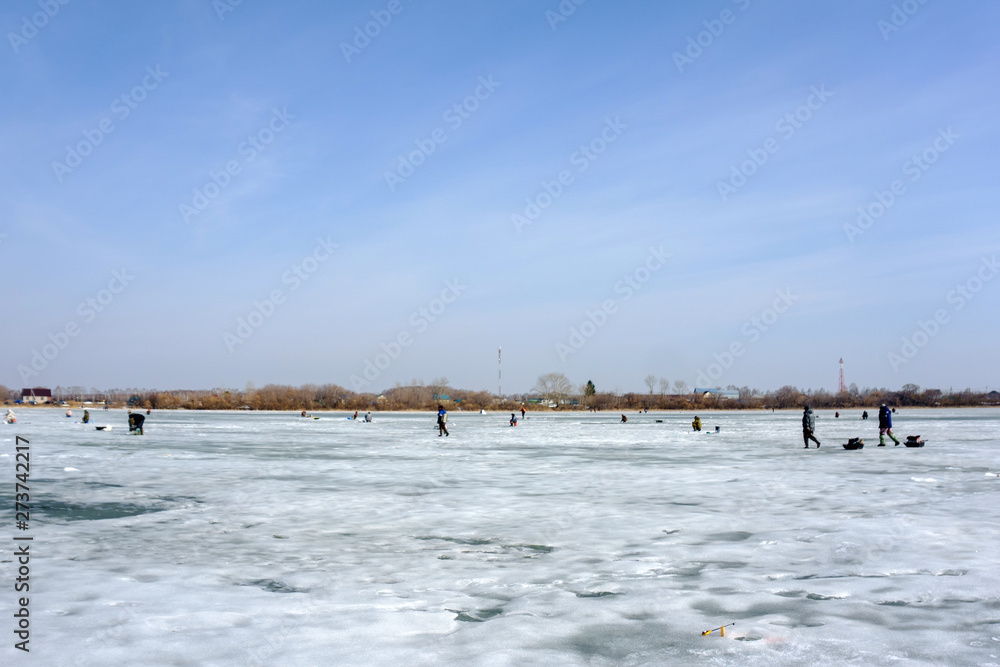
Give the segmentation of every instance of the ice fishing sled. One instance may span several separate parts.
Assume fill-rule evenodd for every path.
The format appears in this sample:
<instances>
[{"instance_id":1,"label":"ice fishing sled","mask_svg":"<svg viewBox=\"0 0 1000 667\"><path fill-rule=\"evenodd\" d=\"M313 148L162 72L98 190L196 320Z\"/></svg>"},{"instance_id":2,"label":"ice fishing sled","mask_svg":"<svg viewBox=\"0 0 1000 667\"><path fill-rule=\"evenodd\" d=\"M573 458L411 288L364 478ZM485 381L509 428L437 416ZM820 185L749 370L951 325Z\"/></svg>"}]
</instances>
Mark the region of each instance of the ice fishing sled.
<instances>
[{"instance_id":1,"label":"ice fishing sled","mask_svg":"<svg viewBox=\"0 0 1000 667\"><path fill-rule=\"evenodd\" d=\"M907 436L906 440L904 443L906 447L921 447L925 446L926 442L917 435L915 436Z\"/></svg>"},{"instance_id":2,"label":"ice fishing sled","mask_svg":"<svg viewBox=\"0 0 1000 667\"><path fill-rule=\"evenodd\" d=\"M863 449L864 445L863 439L859 438L851 438L847 443L843 445L844 449L851 450L856 450Z\"/></svg>"}]
</instances>

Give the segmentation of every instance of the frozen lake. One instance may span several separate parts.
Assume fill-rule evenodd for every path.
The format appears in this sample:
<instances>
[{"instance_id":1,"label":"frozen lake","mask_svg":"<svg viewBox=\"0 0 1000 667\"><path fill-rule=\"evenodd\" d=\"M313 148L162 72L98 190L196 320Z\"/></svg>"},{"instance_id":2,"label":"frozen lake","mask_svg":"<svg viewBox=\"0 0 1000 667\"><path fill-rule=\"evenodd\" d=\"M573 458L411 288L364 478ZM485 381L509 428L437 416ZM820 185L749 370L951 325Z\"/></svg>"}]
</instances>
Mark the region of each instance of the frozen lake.
<instances>
[{"instance_id":1,"label":"frozen lake","mask_svg":"<svg viewBox=\"0 0 1000 667\"><path fill-rule=\"evenodd\" d=\"M0 427L4 531L0 663L50 665L638 665L645 664L800 665L807 664L1000 665L1000 431L1000 410L899 410L894 421L896 435L921 434L929 443L925 448L877 447L877 420L859 421L860 410L816 413L822 449L802 449L800 413L700 413L707 433L690 432L691 413L631 414L626 425L614 413L537 414L508 428L509 414L450 414L451 437L438 438L434 414L377 414L367 425L327 412L317 421L289 413L153 412L143 437L129 437L124 411L90 412L115 429L104 433L62 417L62 410L18 410L19 425ZM11 543L15 433L31 440L31 655L13 650ZM844 451L840 445L853 435L866 438L863 451ZM725 637L700 633L732 621Z\"/></svg>"}]
</instances>

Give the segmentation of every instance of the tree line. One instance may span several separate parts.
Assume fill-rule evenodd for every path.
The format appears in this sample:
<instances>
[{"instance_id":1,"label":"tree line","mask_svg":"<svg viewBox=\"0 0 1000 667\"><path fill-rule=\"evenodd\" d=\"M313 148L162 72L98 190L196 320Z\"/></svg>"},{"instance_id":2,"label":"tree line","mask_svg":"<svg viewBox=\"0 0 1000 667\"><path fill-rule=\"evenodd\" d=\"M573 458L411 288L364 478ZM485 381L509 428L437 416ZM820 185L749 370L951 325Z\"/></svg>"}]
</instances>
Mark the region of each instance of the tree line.
<instances>
[{"instance_id":1,"label":"tree line","mask_svg":"<svg viewBox=\"0 0 1000 667\"><path fill-rule=\"evenodd\" d=\"M440 404L450 409L515 411L525 406L530 410L627 410L784 409L799 408L806 404L821 409L873 408L883 403L900 407L939 407L1000 406L1000 392L990 391L924 389L914 384L907 384L898 390L851 386L847 391L836 393L822 389L804 390L790 385L766 392L751 388L730 386L726 388L739 394L735 397L690 392L683 381L672 383L649 376L644 380L650 392L599 391L591 380L576 388L563 373L550 373L540 376L531 392L501 397L486 391L457 389L449 385L447 378L438 378L427 384L415 379L408 385L399 384L380 393L358 393L336 384L294 386L270 384L257 388L251 382L244 389L220 388L204 390L159 390L132 388L101 390L78 387L55 387L52 397L57 401L107 403L113 406L147 409L234 410L344 410L433 410ZM0 398L8 405L20 398L19 393L0 385Z\"/></svg>"}]
</instances>

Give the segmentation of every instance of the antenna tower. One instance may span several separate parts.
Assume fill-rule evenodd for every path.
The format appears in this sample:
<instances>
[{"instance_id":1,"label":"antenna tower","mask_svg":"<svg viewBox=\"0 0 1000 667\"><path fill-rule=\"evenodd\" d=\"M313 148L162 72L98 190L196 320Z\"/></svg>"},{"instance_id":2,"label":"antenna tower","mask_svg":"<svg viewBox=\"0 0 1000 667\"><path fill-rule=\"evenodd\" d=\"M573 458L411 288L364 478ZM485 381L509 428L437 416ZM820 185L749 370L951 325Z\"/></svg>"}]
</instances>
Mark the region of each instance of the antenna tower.
<instances>
[{"instance_id":1,"label":"antenna tower","mask_svg":"<svg viewBox=\"0 0 1000 667\"><path fill-rule=\"evenodd\" d=\"M838 393L845 393L846 389L844 375L843 358L840 358L839 362L840 364L839 380L839 384Z\"/></svg>"}]
</instances>

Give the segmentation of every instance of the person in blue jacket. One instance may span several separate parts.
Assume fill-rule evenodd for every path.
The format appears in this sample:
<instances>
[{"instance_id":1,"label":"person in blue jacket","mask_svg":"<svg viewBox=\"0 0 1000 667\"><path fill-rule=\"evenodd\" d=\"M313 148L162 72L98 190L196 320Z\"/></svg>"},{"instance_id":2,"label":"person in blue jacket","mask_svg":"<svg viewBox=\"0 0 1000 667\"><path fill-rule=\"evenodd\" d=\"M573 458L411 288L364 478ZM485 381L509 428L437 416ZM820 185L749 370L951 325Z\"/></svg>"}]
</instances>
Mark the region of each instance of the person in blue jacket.
<instances>
[{"instance_id":1,"label":"person in blue jacket","mask_svg":"<svg viewBox=\"0 0 1000 667\"><path fill-rule=\"evenodd\" d=\"M437 407L439 408L437 417L437 421L439 429L439 437L449 435L447 428L447 413L442 404Z\"/></svg>"},{"instance_id":2,"label":"person in blue jacket","mask_svg":"<svg viewBox=\"0 0 1000 667\"><path fill-rule=\"evenodd\" d=\"M896 438L892 432L892 413L885 403L880 406L879 415L879 431L880 441L878 446L885 446L885 435L888 435L894 442L897 447L901 442Z\"/></svg>"}]
</instances>

